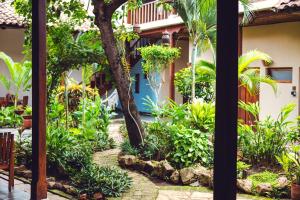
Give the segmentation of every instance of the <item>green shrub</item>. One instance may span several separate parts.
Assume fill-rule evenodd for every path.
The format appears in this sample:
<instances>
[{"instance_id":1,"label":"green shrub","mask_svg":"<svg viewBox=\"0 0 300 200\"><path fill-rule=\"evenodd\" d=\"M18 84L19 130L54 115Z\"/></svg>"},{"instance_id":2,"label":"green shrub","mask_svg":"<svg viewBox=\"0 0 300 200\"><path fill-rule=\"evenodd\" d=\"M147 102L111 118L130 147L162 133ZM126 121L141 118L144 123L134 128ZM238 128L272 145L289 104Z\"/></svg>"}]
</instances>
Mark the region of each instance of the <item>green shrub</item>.
<instances>
[{"instance_id":1,"label":"green shrub","mask_svg":"<svg viewBox=\"0 0 300 200\"><path fill-rule=\"evenodd\" d=\"M215 107L214 103L209 103L199 101L201 100L196 100L198 101L195 101L191 104L189 104L189 116L191 123L192 127L201 131L201 132L212 133L214 132L215 122Z\"/></svg>"},{"instance_id":2,"label":"green shrub","mask_svg":"<svg viewBox=\"0 0 300 200\"><path fill-rule=\"evenodd\" d=\"M130 188L132 182L130 177L127 174L127 173L115 168L104 167L100 167L94 164L92 164L87 166L74 176L73 180L73 184L78 188L81 193L86 193L90 195L94 194L95 192L99 192L103 193L106 197L115 196L120 196L124 192Z\"/></svg>"},{"instance_id":3,"label":"green shrub","mask_svg":"<svg viewBox=\"0 0 300 200\"><path fill-rule=\"evenodd\" d=\"M276 186L277 184L277 180L279 177L279 175L269 171L265 171L263 172L254 174L247 177L247 179L251 180L253 184L253 188L254 188L258 187L256 186L262 183L268 183L272 185L272 186Z\"/></svg>"},{"instance_id":4,"label":"green shrub","mask_svg":"<svg viewBox=\"0 0 300 200\"><path fill-rule=\"evenodd\" d=\"M129 139L125 139L123 143L121 144L121 148L122 152L128 155L132 155L137 156L139 155L139 149L132 147L129 141Z\"/></svg>"},{"instance_id":5,"label":"green shrub","mask_svg":"<svg viewBox=\"0 0 300 200\"><path fill-rule=\"evenodd\" d=\"M0 127L13 127L13 128L21 126L23 120L22 116L15 114L15 107L13 106L9 107L0 107Z\"/></svg>"},{"instance_id":6,"label":"green shrub","mask_svg":"<svg viewBox=\"0 0 300 200\"><path fill-rule=\"evenodd\" d=\"M213 144L209 139L207 134L202 133L198 130L189 129L183 126L174 126L174 131L171 137L172 137L173 148L171 154L171 159L170 157L171 162L175 164L179 168L191 166L192 165L198 163L206 167L211 167L213 160Z\"/></svg>"},{"instance_id":7,"label":"green shrub","mask_svg":"<svg viewBox=\"0 0 300 200\"><path fill-rule=\"evenodd\" d=\"M237 164L237 178L238 178L242 179L246 177L246 170L247 170L252 166L244 162L240 161L238 161Z\"/></svg>"},{"instance_id":8,"label":"green shrub","mask_svg":"<svg viewBox=\"0 0 300 200\"><path fill-rule=\"evenodd\" d=\"M253 164L263 164L268 165L277 164L276 156L282 155L286 150L287 145L298 137L298 128L293 121L290 121L287 119L291 112L294 110L295 106L294 104L289 104L283 107L280 113L276 119L271 118L270 116L262 120L258 120L259 107L258 104L240 102L239 106L248 112L253 115L254 123L249 125L244 123L240 122L238 128L239 137L238 141L239 147L243 153L244 158L248 160Z\"/></svg>"}]
</instances>

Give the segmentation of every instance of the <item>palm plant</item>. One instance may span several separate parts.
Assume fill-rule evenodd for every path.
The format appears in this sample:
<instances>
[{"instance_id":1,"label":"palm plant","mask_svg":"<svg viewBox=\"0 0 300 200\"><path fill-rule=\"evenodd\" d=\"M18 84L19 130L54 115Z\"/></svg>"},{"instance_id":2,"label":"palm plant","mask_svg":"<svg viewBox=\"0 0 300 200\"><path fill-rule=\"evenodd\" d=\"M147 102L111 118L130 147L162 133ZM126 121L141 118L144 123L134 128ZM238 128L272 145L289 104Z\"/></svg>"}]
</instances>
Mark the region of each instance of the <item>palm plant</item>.
<instances>
[{"instance_id":1,"label":"palm plant","mask_svg":"<svg viewBox=\"0 0 300 200\"><path fill-rule=\"evenodd\" d=\"M6 54L4 52L0 52L0 59L3 60L7 67L10 75L9 79L6 75L5 75L0 72L0 81L5 88L9 91L13 85L14 93L15 97L14 102L15 108L17 105L18 98L20 92L23 91L23 92L28 91L31 87L31 83L30 81L32 76L31 63L32 62L26 61L22 63L14 62L11 57L10 57Z\"/></svg>"},{"instance_id":2,"label":"palm plant","mask_svg":"<svg viewBox=\"0 0 300 200\"><path fill-rule=\"evenodd\" d=\"M276 81L267 76L261 76L259 73L259 69L257 68L249 67L249 65L256 61L263 61L267 63L271 63L271 57L265 53L262 52L257 50L252 50L240 56L238 62L238 76L240 84L240 86L242 86L246 87L249 93L253 95L257 92L259 91L260 82L261 83L265 83L271 86L275 93L277 90L277 86ZM200 76L206 78L202 80L200 80L205 82L207 81L211 82L215 81L216 77L216 65L213 63L208 61L200 60L197 64L197 73L205 75L210 75L208 76Z\"/></svg>"},{"instance_id":3,"label":"palm plant","mask_svg":"<svg viewBox=\"0 0 300 200\"><path fill-rule=\"evenodd\" d=\"M192 58L191 57L192 65L192 100L196 99L195 98L195 84L196 80L195 75L195 68L196 60L198 49L202 50L212 49L210 50L214 51L214 46L216 35L216 0L176 0L173 2L173 6L176 10L185 23L188 30L190 39L193 43Z\"/></svg>"},{"instance_id":4,"label":"palm plant","mask_svg":"<svg viewBox=\"0 0 300 200\"><path fill-rule=\"evenodd\" d=\"M195 98L196 68L196 59L197 55L204 51L211 50L213 57L213 61L215 64L215 52L216 30L217 22L216 18L217 8L216 4L216 0L174 0L172 4L180 16L183 20L188 30L190 39L193 43L193 48L191 61L192 67L191 66L192 74L192 100L196 99ZM243 23L246 23L252 19L253 15L251 11L251 5L248 0L239 0L240 4L244 10L244 14Z\"/></svg>"}]
</instances>

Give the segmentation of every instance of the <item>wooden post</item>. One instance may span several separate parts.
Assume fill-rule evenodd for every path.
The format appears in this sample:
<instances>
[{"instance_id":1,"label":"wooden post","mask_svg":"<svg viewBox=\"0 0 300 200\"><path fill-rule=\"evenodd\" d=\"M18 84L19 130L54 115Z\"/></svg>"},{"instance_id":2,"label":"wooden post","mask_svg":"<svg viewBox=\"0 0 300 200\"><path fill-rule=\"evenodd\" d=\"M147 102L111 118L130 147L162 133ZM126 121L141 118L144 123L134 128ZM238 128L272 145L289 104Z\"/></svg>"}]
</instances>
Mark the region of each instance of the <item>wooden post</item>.
<instances>
[{"instance_id":1,"label":"wooden post","mask_svg":"<svg viewBox=\"0 0 300 200\"><path fill-rule=\"evenodd\" d=\"M170 75L169 92L169 98L174 101L175 101L175 82L174 84L175 76L175 64L173 61L170 65L170 71L169 69ZM174 36L174 32L170 32L170 47L174 47L175 45Z\"/></svg>"},{"instance_id":2,"label":"wooden post","mask_svg":"<svg viewBox=\"0 0 300 200\"><path fill-rule=\"evenodd\" d=\"M31 200L39 200L47 198L46 168L46 90L46 22L46 0L32 0L32 103L33 111L32 115L33 119L32 134L32 172L31 195Z\"/></svg>"},{"instance_id":3,"label":"wooden post","mask_svg":"<svg viewBox=\"0 0 300 200\"><path fill-rule=\"evenodd\" d=\"M218 24L217 29L217 57L216 100L216 115L215 142L214 146L215 150L214 163L214 200L232 200L236 199L236 167L237 145L237 109L238 87L238 0L217 0L217 20Z\"/></svg>"}]
</instances>

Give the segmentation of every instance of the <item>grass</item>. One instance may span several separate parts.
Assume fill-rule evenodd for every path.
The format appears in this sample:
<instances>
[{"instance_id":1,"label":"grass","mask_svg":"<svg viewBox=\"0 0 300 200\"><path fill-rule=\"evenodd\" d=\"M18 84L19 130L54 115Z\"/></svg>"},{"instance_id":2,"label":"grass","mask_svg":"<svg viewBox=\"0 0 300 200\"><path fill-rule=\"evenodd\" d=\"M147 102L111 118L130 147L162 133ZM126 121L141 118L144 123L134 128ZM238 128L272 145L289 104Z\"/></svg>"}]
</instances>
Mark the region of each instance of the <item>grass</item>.
<instances>
[{"instance_id":1,"label":"grass","mask_svg":"<svg viewBox=\"0 0 300 200\"><path fill-rule=\"evenodd\" d=\"M276 186L277 182L278 177L279 179L279 175L271 172L269 171L265 171L260 173L254 174L249 176L248 179L252 181L254 189L255 187L256 189L257 185L258 185L262 183L268 183L272 185L272 186Z\"/></svg>"}]
</instances>

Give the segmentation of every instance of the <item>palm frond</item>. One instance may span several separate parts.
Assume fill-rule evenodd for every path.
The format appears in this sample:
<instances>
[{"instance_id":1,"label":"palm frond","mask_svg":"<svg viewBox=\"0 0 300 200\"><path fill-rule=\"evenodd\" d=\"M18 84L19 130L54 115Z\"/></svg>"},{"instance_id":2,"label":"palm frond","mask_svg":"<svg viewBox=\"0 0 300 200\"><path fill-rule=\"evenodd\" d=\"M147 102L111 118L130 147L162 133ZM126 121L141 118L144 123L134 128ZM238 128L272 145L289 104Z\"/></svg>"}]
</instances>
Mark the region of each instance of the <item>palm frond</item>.
<instances>
[{"instance_id":1,"label":"palm frond","mask_svg":"<svg viewBox=\"0 0 300 200\"><path fill-rule=\"evenodd\" d=\"M249 65L255 61L260 61L260 60L265 62L270 63L272 62L271 57L267 54L257 50L253 50L246 53L239 57L238 63L239 69L239 73L241 73L246 69L250 66Z\"/></svg>"}]
</instances>

